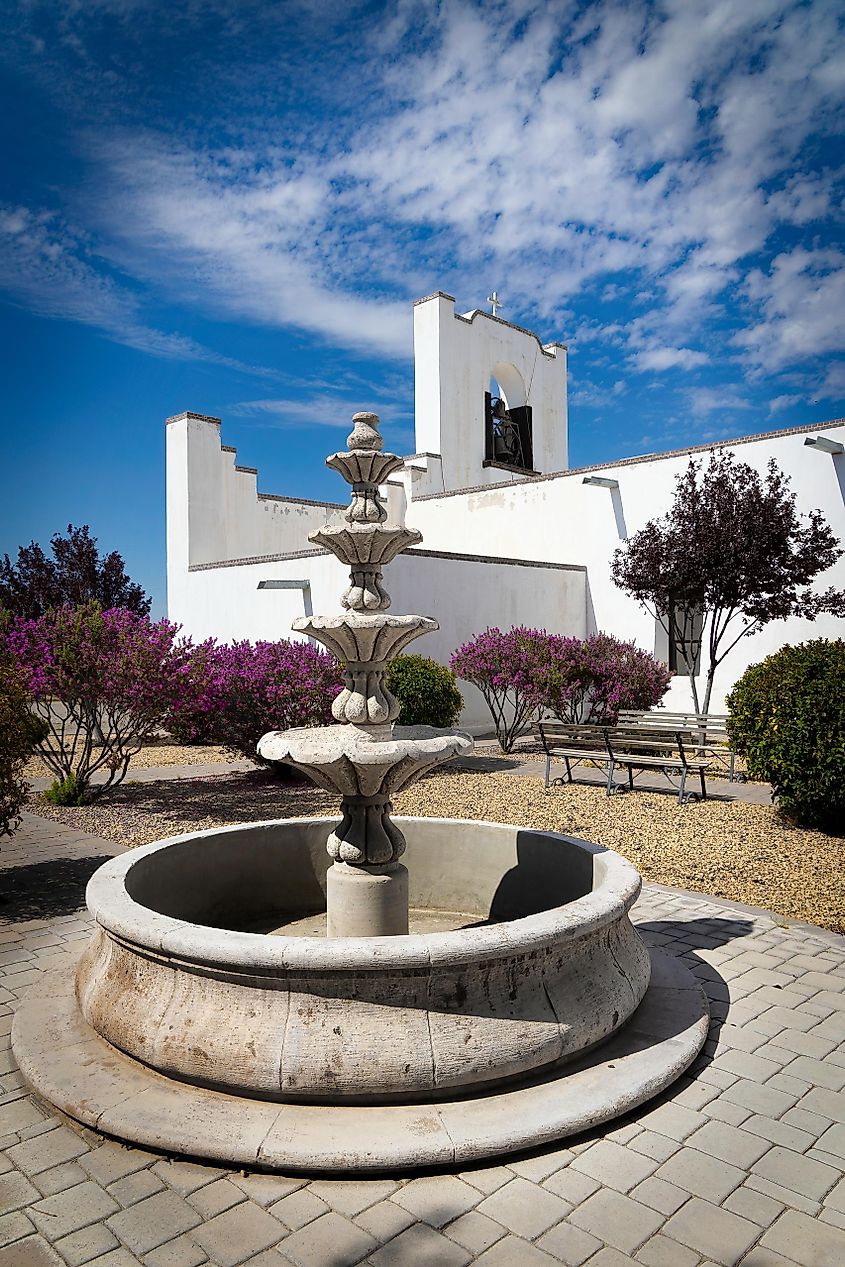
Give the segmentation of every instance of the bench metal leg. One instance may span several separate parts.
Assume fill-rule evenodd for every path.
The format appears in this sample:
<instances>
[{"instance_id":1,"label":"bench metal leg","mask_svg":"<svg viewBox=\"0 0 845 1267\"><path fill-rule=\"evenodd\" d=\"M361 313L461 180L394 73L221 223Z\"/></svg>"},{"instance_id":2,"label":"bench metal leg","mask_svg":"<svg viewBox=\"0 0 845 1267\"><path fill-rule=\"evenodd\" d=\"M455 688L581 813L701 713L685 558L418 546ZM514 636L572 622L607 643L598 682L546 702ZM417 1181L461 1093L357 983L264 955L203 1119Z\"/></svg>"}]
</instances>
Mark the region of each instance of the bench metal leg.
<instances>
[{"instance_id":1,"label":"bench metal leg","mask_svg":"<svg viewBox=\"0 0 845 1267\"><path fill-rule=\"evenodd\" d=\"M699 770L702 797L703 801L707 799L706 785L705 778L705 773L703 769Z\"/></svg>"},{"instance_id":2,"label":"bench metal leg","mask_svg":"<svg viewBox=\"0 0 845 1267\"><path fill-rule=\"evenodd\" d=\"M681 778L678 799L678 804L683 804L685 797L685 788L687 771L685 766L681 772Z\"/></svg>"},{"instance_id":3,"label":"bench metal leg","mask_svg":"<svg viewBox=\"0 0 845 1267\"><path fill-rule=\"evenodd\" d=\"M614 783L613 784L615 764L613 757L611 757L610 760L608 772L608 778L606 792L608 796L612 794Z\"/></svg>"},{"instance_id":4,"label":"bench metal leg","mask_svg":"<svg viewBox=\"0 0 845 1267\"><path fill-rule=\"evenodd\" d=\"M551 756L547 754L546 762L545 777L545 787L547 791L550 785L550 778Z\"/></svg>"}]
</instances>

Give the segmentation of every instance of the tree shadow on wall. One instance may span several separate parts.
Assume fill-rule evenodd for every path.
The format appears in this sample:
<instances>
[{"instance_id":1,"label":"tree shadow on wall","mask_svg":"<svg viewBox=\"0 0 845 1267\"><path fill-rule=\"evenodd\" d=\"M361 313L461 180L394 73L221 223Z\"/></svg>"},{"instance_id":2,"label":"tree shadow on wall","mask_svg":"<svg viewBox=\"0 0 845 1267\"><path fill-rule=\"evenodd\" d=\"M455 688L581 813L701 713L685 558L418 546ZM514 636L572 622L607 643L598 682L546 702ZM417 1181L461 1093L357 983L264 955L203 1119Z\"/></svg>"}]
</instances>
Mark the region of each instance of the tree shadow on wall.
<instances>
[{"instance_id":1,"label":"tree shadow on wall","mask_svg":"<svg viewBox=\"0 0 845 1267\"><path fill-rule=\"evenodd\" d=\"M54 918L73 914L85 907L85 891L88 881L100 865L112 859L110 855L70 859L59 859L6 869L0 875L0 923L11 923Z\"/></svg>"}]
</instances>

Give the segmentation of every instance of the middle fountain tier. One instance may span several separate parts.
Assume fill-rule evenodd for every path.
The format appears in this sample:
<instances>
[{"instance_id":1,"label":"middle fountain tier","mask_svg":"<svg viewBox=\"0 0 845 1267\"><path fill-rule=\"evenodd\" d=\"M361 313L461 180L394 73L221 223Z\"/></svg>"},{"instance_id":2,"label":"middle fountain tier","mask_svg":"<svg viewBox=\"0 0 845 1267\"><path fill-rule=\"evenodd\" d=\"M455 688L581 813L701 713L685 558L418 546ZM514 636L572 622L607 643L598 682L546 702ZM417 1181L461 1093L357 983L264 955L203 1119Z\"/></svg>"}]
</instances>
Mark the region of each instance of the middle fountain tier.
<instances>
[{"instance_id":1,"label":"middle fountain tier","mask_svg":"<svg viewBox=\"0 0 845 1267\"><path fill-rule=\"evenodd\" d=\"M327 839L327 850L334 863L327 874L327 937L401 936L408 933L408 873L399 860L405 849L404 837L392 818L391 796L446 760L472 752L472 740L466 734L427 727L395 727L401 706L385 684L387 665L416 638L439 628L437 620L421 615L388 615L390 599L382 584L382 568L409 546L419 544L422 535L404 527L390 527L378 487L403 464L399 456L384 452L378 416L371 413L355 414L347 450L330 456L326 463L352 485L351 504L341 524L330 523L308 537L313 543L325 547L350 569L350 584L341 598L342 615L298 617L291 628L323 643L344 665L343 688L331 708L337 725L269 732L259 741L258 752L269 761L282 761L305 772L317 785L340 794L342 820Z\"/></svg>"}]
</instances>

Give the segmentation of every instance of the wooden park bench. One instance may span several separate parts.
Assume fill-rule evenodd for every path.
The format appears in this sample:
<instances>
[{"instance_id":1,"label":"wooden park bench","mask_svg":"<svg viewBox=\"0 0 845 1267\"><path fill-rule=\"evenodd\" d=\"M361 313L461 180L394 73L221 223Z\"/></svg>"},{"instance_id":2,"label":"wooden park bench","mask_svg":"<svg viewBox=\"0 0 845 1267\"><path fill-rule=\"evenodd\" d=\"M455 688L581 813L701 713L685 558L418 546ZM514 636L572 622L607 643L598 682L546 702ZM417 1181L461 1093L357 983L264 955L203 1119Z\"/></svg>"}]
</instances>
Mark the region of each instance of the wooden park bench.
<instances>
[{"instance_id":1,"label":"wooden park bench","mask_svg":"<svg viewBox=\"0 0 845 1267\"><path fill-rule=\"evenodd\" d=\"M679 728L695 732L695 750L698 757L710 756L715 764L727 769L730 782L745 782L745 775L735 773L735 754L732 750L727 732L727 714L701 714L658 710L650 711L634 710L620 710L618 717L618 725L633 725L652 728L669 729Z\"/></svg>"},{"instance_id":2,"label":"wooden park bench","mask_svg":"<svg viewBox=\"0 0 845 1267\"><path fill-rule=\"evenodd\" d=\"M705 776L708 760L696 753L697 732L688 729L645 727L622 725L608 727L562 723L558 721L540 721L534 732L546 752L545 787L573 781L572 766L585 761L607 769L607 795L634 789L634 771L656 771L664 774L671 781L674 775L679 776L678 799L680 804L699 799L698 793L687 791L687 780L690 772L699 774L702 800L707 798ZM564 760L567 778L550 779L552 757ZM618 768L627 769L628 785L615 782L615 773Z\"/></svg>"}]
</instances>

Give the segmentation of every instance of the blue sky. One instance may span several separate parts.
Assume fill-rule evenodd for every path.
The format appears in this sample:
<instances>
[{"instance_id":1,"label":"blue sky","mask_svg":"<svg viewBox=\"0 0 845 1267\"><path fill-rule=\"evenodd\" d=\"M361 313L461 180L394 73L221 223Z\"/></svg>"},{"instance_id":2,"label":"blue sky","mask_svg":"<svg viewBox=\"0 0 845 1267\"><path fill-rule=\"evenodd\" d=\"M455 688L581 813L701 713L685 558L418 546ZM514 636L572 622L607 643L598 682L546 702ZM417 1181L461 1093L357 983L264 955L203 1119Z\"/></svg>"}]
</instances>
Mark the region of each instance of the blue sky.
<instances>
[{"instance_id":1,"label":"blue sky","mask_svg":"<svg viewBox=\"0 0 845 1267\"><path fill-rule=\"evenodd\" d=\"M845 299L842 5L838 0L663 0L573 0L367 4L320 0L182 0L1 0L6 39L0 51L0 302L6 502L0 510L0 552L87 521L105 550L117 548L164 613L164 417L187 408L224 418L223 441L238 446L240 462L259 467L261 491L334 498L342 494L322 458L343 443L352 411L376 408L391 448L413 449L412 300L439 288L457 296L459 312L482 305L494 286L507 303L500 315L570 346L570 453L576 465L838 417L845 413Z\"/></svg>"}]
</instances>

